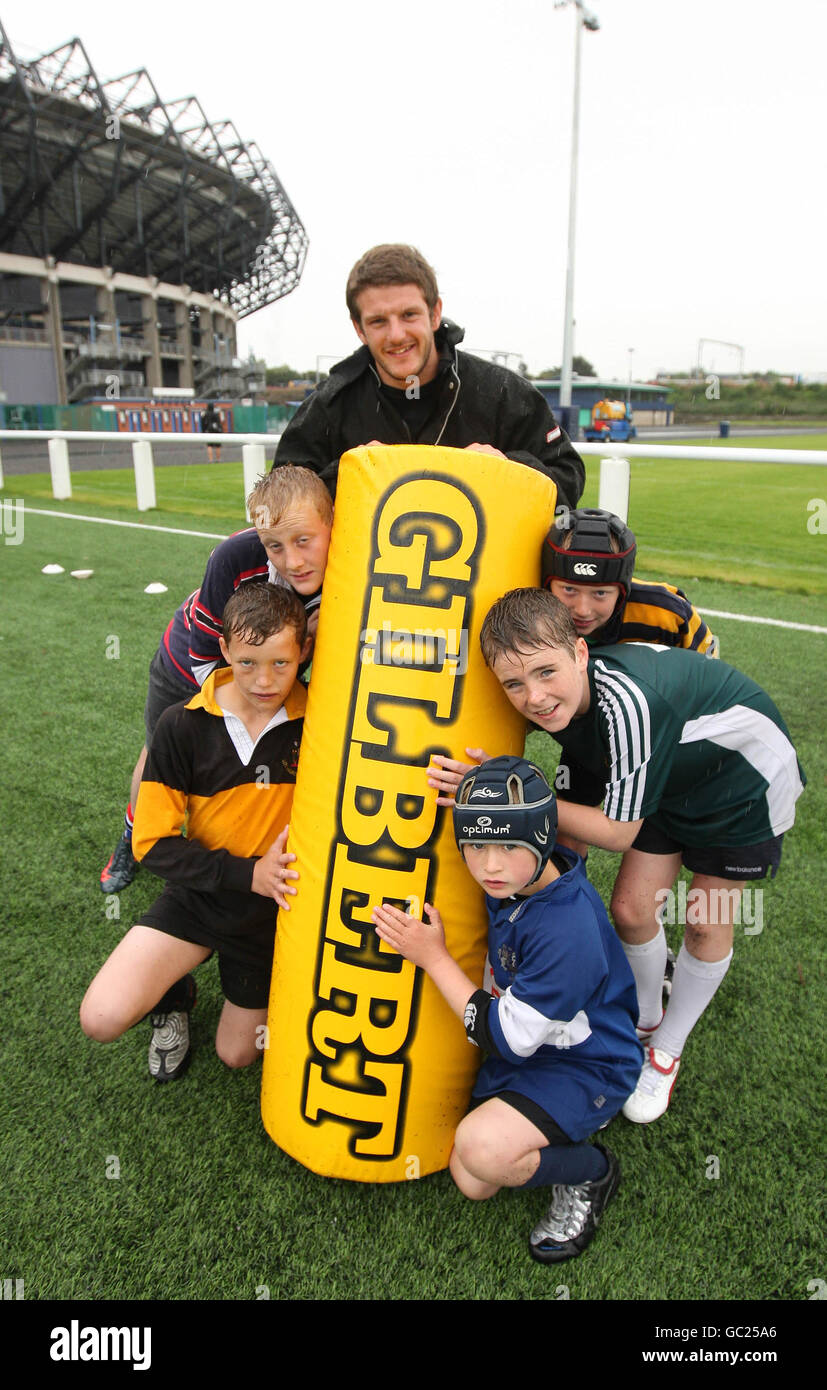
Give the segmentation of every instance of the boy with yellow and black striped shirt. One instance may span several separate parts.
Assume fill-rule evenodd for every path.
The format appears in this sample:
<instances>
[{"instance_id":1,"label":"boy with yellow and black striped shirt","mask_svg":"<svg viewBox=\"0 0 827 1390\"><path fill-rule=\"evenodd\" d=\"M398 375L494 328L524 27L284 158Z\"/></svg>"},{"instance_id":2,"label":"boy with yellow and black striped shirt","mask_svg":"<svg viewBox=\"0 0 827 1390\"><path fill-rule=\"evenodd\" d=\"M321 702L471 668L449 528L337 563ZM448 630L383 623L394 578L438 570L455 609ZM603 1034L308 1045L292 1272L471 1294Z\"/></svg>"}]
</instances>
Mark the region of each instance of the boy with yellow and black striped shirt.
<instances>
[{"instance_id":1,"label":"boy with yellow and black striped shirt","mask_svg":"<svg viewBox=\"0 0 827 1390\"><path fill-rule=\"evenodd\" d=\"M710 657L719 656L719 643L682 590L666 583L644 583L633 579L636 550L635 535L619 517L601 509L562 510L547 536L542 555L542 584L569 609L578 635L591 647L630 642L645 642L688 649Z\"/></svg>"},{"instance_id":2,"label":"boy with yellow and black striped shirt","mask_svg":"<svg viewBox=\"0 0 827 1390\"><path fill-rule=\"evenodd\" d=\"M285 851L306 701L306 688L297 681L298 666L307 652L306 615L301 598L289 588L257 583L241 587L224 607L221 652L229 667L215 670L192 699L166 709L157 724L139 791L133 836L136 857L167 881L162 894L119 943L89 987L81 1007L81 1023L88 1037L112 1042L150 1012L153 1025L150 1071L161 1082L182 1074L189 1057L189 1013L195 1001L195 984L190 972L216 950L225 1002L215 1039L218 1055L232 1068L255 1061L266 1013L276 920L276 905L288 909L294 856Z\"/></svg>"}]
</instances>

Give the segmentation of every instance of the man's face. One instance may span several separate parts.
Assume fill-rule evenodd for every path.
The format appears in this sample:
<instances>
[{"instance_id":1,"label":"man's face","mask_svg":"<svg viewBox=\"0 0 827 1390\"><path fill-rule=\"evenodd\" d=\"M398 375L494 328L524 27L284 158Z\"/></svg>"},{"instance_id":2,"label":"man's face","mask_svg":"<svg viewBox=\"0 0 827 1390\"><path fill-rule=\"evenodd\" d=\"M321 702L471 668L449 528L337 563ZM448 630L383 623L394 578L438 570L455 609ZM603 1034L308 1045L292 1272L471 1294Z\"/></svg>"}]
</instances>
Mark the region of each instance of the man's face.
<instances>
[{"instance_id":1,"label":"man's face","mask_svg":"<svg viewBox=\"0 0 827 1390\"><path fill-rule=\"evenodd\" d=\"M233 679L243 708L261 718L262 713L275 714L282 706L296 679L301 655L295 629L289 624L258 645L251 644L236 634L231 634L229 645L220 637L221 653L233 671Z\"/></svg>"},{"instance_id":2,"label":"man's face","mask_svg":"<svg viewBox=\"0 0 827 1390\"><path fill-rule=\"evenodd\" d=\"M520 845L504 843L486 842L463 845L463 855L467 867L472 876L490 897L500 900L509 897L526 887L537 872L537 860L530 850Z\"/></svg>"},{"instance_id":3,"label":"man's face","mask_svg":"<svg viewBox=\"0 0 827 1390\"><path fill-rule=\"evenodd\" d=\"M616 584L599 587L594 585L575 584L563 579L555 578L551 580L550 591L557 598L569 609L578 635L587 638L604 626L612 616L621 593L621 586Z\"/></svg>"},{"instance_id":4,"label":"man's face","mask_svg":"<svg viewBox=\"0 0 827 1390\"><path fill-rule=\"evenodd\" d=\"M352 319L358 336L371 352L381 381L386 385L402 389L412 384L410 378L415 377L418 385L425 385L437 375L438 353L434 340L434 334L442 319L442 303L439 299L430 313L420 288L412 284L371 287L362 290L358 297L359 320Z\"/></svg>"},{"instance_id":5,"label":"man's face","mask_svg":"<svg viewBox=\"0 0 827 1390\"><path fill-rule=\"evenodd\" d=\"M322 585L330 541L331 525L323 521L312 503L304 503L287 512L275 526L264 524L270 519L263 508L254 519L260 540L278 573L300 594L311 595L317 592Z\"/></svg>"},{"instance_id":6,"label":"man's face","mask_svg":"<svg viewBox=\"0 0 827 1390\"><path fill-rule=\"evenodd\" d=\"M552 734L564 730L574 718L585 713L589 706L590 697L588 679L588 648L583 638L577 638L574 658L562 648L549 646L527 652L509 652L496 658L492 668L512 705L528 719Z\"/></svg>"}]
</instances>

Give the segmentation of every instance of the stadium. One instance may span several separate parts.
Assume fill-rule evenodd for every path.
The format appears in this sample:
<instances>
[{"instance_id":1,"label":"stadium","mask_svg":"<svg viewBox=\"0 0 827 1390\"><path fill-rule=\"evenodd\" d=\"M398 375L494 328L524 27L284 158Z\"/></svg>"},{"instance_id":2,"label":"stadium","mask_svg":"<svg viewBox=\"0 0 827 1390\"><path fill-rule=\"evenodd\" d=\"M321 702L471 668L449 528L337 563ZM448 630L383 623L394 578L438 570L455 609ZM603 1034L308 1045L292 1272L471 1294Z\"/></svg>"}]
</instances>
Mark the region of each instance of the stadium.
<instances>
[{"instance_id":1,"label":"stadium","mask_svg":"<svg viewBox=\"0 0 827 1390\"><path fill-rule=\"evenodd\" d=\"M14 468L7 437L0 480L0 637L3 653L4 794L0 808L6 913L4 1069L10 1118L0 1145L7 1202L2 1279L26 1301L164 1301L170 1324L190 1332L193 1301L566 1301L549 1315L558 1345L593 1335L593 1304L666 1301L677 1323L683 1302L770 1300L773 1325L779 1302L824 1297L820 1135L813 1121L813 1031L822 1001L825 785L820 775L826 674L822 538L807 521L824 435L789 440L786 454L758 430L730 450L629 447L640 577L680 585L714 628L726 662L759 681L779 704L810 779L777 881L763 883L762 918L745 918L736 938L734 967L687 1051L675 1103L655 1127L614 1122L607 1134L623 1165L623 1183L592 1251L556 1274L529 1260L524 1236L542 1206L542 1193L503 1191L488 1203L461 1200L447 1172L387 1185L321 1178L274 1144L261 1123L259 1066L229 1073L212 1050L223 994L216 960L199 967L192 1068L182 1083L156 1088L146 1073L146 1024L110 1048L93 1046L78 1027L78 1005L94 973L160 888L145 870L121 897L101 895L99 873L121 823L130 770L143 740L147 666L176 607L199 581L216 543L246 525L240 444L226 441L220 463L188 462L179 442L170 444L150 516L138 516L127 444L102 433L100 444L72 445L72 498L52 496L45 440L29 442L33 465ZM101 82L79 40L22 63L2 32L0 91L3 155L0 213L0 385L9 401L52 402L55 410L121 413L120 430L198 431L198 406L210 398L228 410L246 385L236 360L236 324L297 286L308 238L271 166L228 122L210 123L196 98L163 103L145 71ZM618 856L593 849L588 877L608 902ZM598 506L600 446L584 448L587 478L581 506ZM530 733L526 753L554 778L546 736ZM197 1352L211 1347L206 1305ZM670 945L678 950L682 930L667 922Z\"/></svg>"},{"instance_id":2,"label":"stadium","mask_svg":"<svg viewBox=\"0 0 827 1390\"><path fill-rule=\"evenodd\" d=\"M230 120L211 121L195 96L165 102L145 69L108 80L99 78L80 38L24 63L0 23L0 137L3 147L3 174L0 192L0 389L8 403L65 405L95 401L151 401L168 416L150 419L145 409L129 428L190 429L204 400L235 400L249 390L237 358L236 323L293 291L302 275L308 244L306 232L270 161L252 141L245 141ZM168 412L184 399L193 401L175 421Z\"/></svg>"}]
</instances>

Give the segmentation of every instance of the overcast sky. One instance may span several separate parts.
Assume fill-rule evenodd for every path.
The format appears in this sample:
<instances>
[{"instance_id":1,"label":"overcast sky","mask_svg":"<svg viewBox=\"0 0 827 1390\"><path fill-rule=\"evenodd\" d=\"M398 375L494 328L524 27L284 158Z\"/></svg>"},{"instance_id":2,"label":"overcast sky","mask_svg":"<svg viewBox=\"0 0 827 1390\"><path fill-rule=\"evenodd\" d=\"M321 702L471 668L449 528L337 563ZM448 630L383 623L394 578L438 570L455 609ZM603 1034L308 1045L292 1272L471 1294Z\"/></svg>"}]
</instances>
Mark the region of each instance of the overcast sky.
<instances>
[{"instance_id":1,"label":"overcast sky","mask_svg":"<svg viewBox=\"0 0 827 1390\"><path fill-rule=\"evenodd\" d=\"M384 240L416 244L437 270L446 315L466 327L466 347L512 352L536 371L559 364L562 354L576 11L542 0L421 0L417 5L375 0L310 0L249 6L207 0L195 6L150 0L124 6L89 0L0 0L0 16L20 56L42 52L78 35L102 80L145 66L164 100L196 94L211 119L229 118L272 162L309 235L310 247L302 283L288 298L246 319L239 327L239 349L304 370L358 347L344 304L346 273L365 248ZM582 35L581 118L575 287L576 348L606 377L628 377L631 346L635 379L693 366L701 337L743 344L746 368L809 374L827 371L827 274L825 270L825 74L827 0L593 0L601 31ZM708 370L736 369L737 353L710 344L702 359Z\"/></svg>"}]
</instances>

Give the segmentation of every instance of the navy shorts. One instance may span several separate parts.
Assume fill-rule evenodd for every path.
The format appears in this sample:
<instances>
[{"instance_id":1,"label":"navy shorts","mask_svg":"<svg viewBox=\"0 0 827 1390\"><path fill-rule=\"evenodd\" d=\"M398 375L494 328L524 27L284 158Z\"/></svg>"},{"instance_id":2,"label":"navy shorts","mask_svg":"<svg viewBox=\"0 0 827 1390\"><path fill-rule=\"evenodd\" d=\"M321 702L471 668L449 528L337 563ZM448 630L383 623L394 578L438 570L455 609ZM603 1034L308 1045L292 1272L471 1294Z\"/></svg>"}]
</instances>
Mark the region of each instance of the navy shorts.
<instances>
[{"instance_id":1,"label":"navy shorts","mask_svg":"<svg viewBox=\"0 0 827 1390\"><path fill-rule=\"evenodd\" d=\"M551 1146L571 1145L573 1142L557 1124L555 1120L532 1099L512 1090L503 1090L494 1096L479 1098L472 1097L469 1110L474 1109L483 1104L489 1099L499 1099L510 1105L539 1129Z\"/></svg>"}]
</instances>

